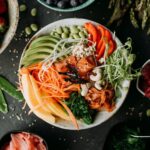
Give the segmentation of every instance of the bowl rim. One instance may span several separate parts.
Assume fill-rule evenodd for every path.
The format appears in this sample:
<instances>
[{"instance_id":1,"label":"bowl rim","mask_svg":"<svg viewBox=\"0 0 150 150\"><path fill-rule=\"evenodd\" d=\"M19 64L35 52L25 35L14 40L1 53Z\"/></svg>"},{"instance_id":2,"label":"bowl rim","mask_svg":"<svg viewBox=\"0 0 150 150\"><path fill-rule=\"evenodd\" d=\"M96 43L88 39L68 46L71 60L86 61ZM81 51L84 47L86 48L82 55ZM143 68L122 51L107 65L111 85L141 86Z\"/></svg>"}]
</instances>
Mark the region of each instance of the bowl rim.
<instances>
[{"instance_id":1,"label":"bowl rim","mask_svg":"<svg viewBox=\"0 0 150 150\"><path fill-rule=\"evenodd\" d=\"M47 4L45 4L47 3L42 0L37 0L39 3L48 8L52 10L54 10L60 12L72 12L80 10L85 8L92 4L92 3L96 1L94 0L88 0L82 4L76 7L69 8L65 9L63 9L56 7L51 6Z\"/></svg>"},{"instance_id":2,"label":"bowl rim","mask_svg":"<svg viewBox=\"0 0 150 150\"><path fill-rule=\"evenodd\" d=\"M42 28L35 34L31 37L29 41L26 45L22 53L21 58L19 63L19 67L18 69L22 68L21 67L21 63L23 56L25 53L27 48L34 38L38 37L38 36L42 35L42 34L46 28L50 28L49 26L55 25L63 22L63 21L68 23L68 21L75 21L80 22L78 21L83 22L89 22L93 23L97 25L101 25L105 28L107 29L112 33L110 30L101 24L94 21L88 19L78 18L66 18L68 19L64 19L53 22L47 25ZM131 82L130 80L129 82L129 86L127 87L127 91L125 91L125 93L123 97L123 99L120 103L120 105L111 112L110 116L107 116L106 119L103 120L99 123L94 123L90 125L88 125L85 127L80 128L79 130L84 130L92 128L97 126L100 125L105 122L117 113L118 110L120 109L124 102L128 94ZM51 123L51 125L52 125L59 128L67 130L76 130L75 128L71 128L57 124L58 123ZM118 38L116 36L116 40L115 38L116 42L118 42L120 44L122 44Z\"/></svg>"},{"instance_id":3,"label":"bowl rim","mask_svg":"<svg viewBox=\"0 0 150 150\"><path fill-rule=\"evenodd\" d=\"M141 76L139 76L136 83L136 87L139 92L144 96L145 96L145 93L140 89L139 85L139 81ZM150 61L150 59L148 59L142 66L140 70L141 72L142 70Z\"/></svg>"},{"instance_id":4,"label":"bowl rim","mask_svg":"<svg viewBox=\"0 0 150 150\"><path fill-rule=\"evenodd\" d=\"M17 0L6 0L9 1L8 4L9 2L14 4L14 7L16 16L14 16L12 17L16 19L13 20L15 20L12 25L11 24L5 34L3 39L2 42L0 49L0 54L7 48L14 36L17 29L18 24L19 20L19 5ZM8 11L9 17L9 21L10 19L10 14ZM12 9L12 5L10 8ZM7 42L6 40L7 37Z\"/></svg>"}]
</instances>

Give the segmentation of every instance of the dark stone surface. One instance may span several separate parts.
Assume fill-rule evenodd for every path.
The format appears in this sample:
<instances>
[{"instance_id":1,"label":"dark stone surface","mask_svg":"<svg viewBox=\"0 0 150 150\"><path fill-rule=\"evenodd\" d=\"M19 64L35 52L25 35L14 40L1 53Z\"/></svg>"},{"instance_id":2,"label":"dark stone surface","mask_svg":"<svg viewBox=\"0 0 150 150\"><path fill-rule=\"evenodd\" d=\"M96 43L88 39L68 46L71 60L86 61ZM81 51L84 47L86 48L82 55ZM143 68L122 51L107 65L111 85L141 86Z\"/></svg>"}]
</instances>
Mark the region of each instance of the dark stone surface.
<instances>
[{"instance_id":1,"label":"dark stone surface","mask_svg":"<svg viewBox=\"0 0 150 150\"><path fill-rule=\"evenodd\" d=\"M7 95L5 95L7 99L7 103L9 104L9 113L5 115L0 114L0 138L6 133L12 130L23 130L33 132L38 134L45 138L48 143L50 150L89 150L102 150L107 135L110 129L116 124L123 121L133 119L141 121L141 122L146 119L146 123L150 123L149 117L147 120L145 113L147 108L150 108L150 101L142 96L136 89L134 80L131 85L130 90L127 97L125 102L118 112L110 119L106 122L92 129L85 130L81 131L70 131L59 129L48 124L44 122L37 118L33 115L28 116L22 109L23 103L19 103ZM26 0L28 7L27 13L20 14L20 20L16 36L17 40L16 41L15 37L9 46L0 56L0 74L4 76L14 83L18 80L16 74L18 67L19 60L24 47L26 44L24 37L19 37L21 31L27 26L34 22L38 24L42 27L52 22L65 18L70 18L74 17L85 18L90 19L105 25L112 11L106 9L107 7L107 1L100 0L96 0L91 6L80 11L75 12L71 13L61 13L49 10L40 5L36 0ZM133 40L133 51L137 56L134 66L134 68L139 68L150 56L150 37L148 37L144 31L134 29L130 23L128 18L125 18L121 25L118 27L115 26L110 28L113 32L115 30L118 37L124 42L129 35ZM30 16L30 8L34 7L38 7L38 16L34 18ZM21 3L26 1L19 0L20 4Z\"/></svg>"}]
</instances>

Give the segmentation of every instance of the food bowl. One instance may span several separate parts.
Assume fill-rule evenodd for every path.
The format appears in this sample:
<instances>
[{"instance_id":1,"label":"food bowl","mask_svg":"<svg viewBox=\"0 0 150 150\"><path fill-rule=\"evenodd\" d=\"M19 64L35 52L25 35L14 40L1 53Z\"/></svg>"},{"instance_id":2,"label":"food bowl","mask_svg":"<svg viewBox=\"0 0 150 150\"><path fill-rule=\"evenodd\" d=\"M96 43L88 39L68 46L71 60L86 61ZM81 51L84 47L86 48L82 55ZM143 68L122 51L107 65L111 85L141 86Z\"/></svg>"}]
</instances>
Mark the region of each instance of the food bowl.
<instances>
[{"instance_id":1,"label":"food bowl","mask_svg":"<svg viewBox=\"0 0 150 150\"><path fill-rule=\"evenodd\" d=\"M0 47L0 53L2 53L7 47L11 41L15 34L17 27L19 19L19 12L18 1L16 0L7 0L8 4L8 8L9 22L9 27L7 31L4 36L3 40Z\"/></svg>"},{"instance_id":2,"label":"food bowl","mask_svg":"<svg viewBox=\"0 0 150 150\"><path fill-rule=\"evenodd\" d=\"M138 147L140 150L145 150L149 149L150 135L148 123L149 122L148 120L144 120L141 122L137 120L131 120L131 119L127 121L124 121L113 126L108 133L108 134L105 141L104 145L103 150L117 150L115 149L122 150L123 148L127 148L127 146L131 149L137 149L137 144L139 144ZM143 144L144 146L144 147L142 146ZM140 146L141 148L139 148Z\"/></svg>"},{"instance_id":3,"label":"food bowl","mask_svg":"<svg viewBox=\"0 0 150 150\"><path fill-rule=\"evenodd\" d=\"M23 131L13 131L6 133L0 140L0 149L6 144L9 142L10 142L11 138L11 134L13 134L24 133L29 134L35 137L37 137L41 140L42 140L44 145L46 148L46 150L48 150L48 146L47 143L43 138L36 134Z\"/></svg>"},{"instance_id":4,"label":"food bowl","mask_svg":"<svg viewBox=\"0 0 150 150\"><path fill-rule=\"evenodd\" d=\"M100 25L99 24L90 20L84 19L71 18L69 19L65 19L57 21L48 25L43 28L32 37L26 46L22 54L20 61L19 70L22 67L21 64L23 57L26 52L27 49L30 44L35 38L49 33L56 28L62 26L68 26L77 25L81 25L81 26L87 22L90 22L96 25ZM119 109L125 100L126 97L129 90L130 83L125 89L121 89L121 97L117 98L116 101L116 105L115 109L111 112L102 111L97 113L97 114L93 123L89 125L86 124L80 121L78 121L79 129L81 130L95 127L96 126L101 124L113 116ZM74 126L73 126L72 122L63 120L64 119L58 119L56 123L49 123L57 127L64 129L71 130L75 130ZM117 46L122 45L120 41L116 36L115 39Z\"/></svg>"},{"instance_id":5,"label":"food bowl","mask_svg":"<svg viewBox=\"0 0 150 150\"><path fill-rule=\"evenodd\" d=\"M61 9L60 8L48 5L44 0L37 0L39 3L48 8L56 11L63 12L72 12L80 10L87 7L95 1L96 0L88 0L82 4L76 7L71 8Z\"/></svg>"},{"instance_id":6,"label":"food bowl","mask_svg":"<svg viewBox=\"0 0 150 150\"><path fill-rule=\"evenodd\" d=\"M137 79L136 86L137 89L144 97L145 95L144 91L140 88L140 82L141 76ZM150 63L150 59L148 59L143 65L141 69L141 72L142 70L146 65Z\"/></svg>"}]
</instances>

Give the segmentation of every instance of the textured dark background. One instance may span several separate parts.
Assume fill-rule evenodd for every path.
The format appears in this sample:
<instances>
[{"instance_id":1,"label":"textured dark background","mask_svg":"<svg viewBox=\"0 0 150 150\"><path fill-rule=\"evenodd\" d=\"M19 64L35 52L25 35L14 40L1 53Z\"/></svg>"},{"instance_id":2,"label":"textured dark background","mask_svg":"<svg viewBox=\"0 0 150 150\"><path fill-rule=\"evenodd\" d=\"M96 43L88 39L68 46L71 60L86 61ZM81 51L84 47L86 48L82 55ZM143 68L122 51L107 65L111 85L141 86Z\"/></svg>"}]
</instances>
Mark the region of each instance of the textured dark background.
<instances>
[{"instance_id":1,"label":"textured dark background","mask_svg":"<svg viewBox=\"0 0 150 150\"><path fill-rule=\"evenodd\" d=\"M23 103L19 103L7 95L5 95L7 99L7 103L9 104L9 113L5 115L0 114L0 138L6 133L13 130L23 130L33 132L38 134L45 138L48 143L50 150L80 150L78 149L87 150L102 150L105 140L110 129L115 125L119 123L130 119L142 122L144 124L150 125L150 119L146 117L145 113L148 108L150 108L150 101L142 96L136 89L135 81L133 81L131 85L130 90L125 102L118 112L110 119L106 122L92 129L85 130L81 131L69 131L60 129L52 126L44 122L37 118L33 115L28 116L25 111L22 110ZM53 11L43 7L35 0L19 0L19 3L26 2L29 10L25 13L21 13L17 33L15 37L7 49L0 56L0 74L5 76L7 78L13 83L17 82L17 72L19 60L24 47L26 45L27 39L19 34L24 30L24 28L34 22L38 24L42 27L52 22L65 18L70 18L74 17L85 18L98 22L106 26L107 21L110 17L111 11L107 9L108 4L108 0L97 0L90 6L80 11L75 12L71 13L61 13ZM130 36L133 40L133 52L138 56L133 67L137 68L141 67L146 60L150 58L150 37L148 37L144 31L137 30L133 28L129 21L129 19L126 15L126 17L122 23L119 27L115 26L109 27L113 31L115 30L118 37L123 43ZM34 18L30 16L30 9L34 7L38 8L38 16Z\"/></svg>"}]
</instances>

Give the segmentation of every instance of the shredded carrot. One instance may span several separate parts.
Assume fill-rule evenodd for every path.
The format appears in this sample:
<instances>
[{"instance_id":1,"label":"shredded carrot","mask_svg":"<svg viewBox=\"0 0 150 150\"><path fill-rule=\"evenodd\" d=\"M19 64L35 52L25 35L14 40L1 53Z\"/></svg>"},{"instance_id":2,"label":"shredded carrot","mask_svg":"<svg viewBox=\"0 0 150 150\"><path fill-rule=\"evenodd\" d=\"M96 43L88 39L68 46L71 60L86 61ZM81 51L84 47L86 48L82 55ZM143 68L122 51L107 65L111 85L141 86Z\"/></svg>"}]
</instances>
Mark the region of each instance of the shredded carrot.
<instances>
[{"instance_id":1,"label":"shredded carrot","mask_svg":"<svg viewBox=\"0 0 150 150\"><path fill-rule=\"evenodd\" d=\"M66 76L64 75L60 75L58 71L57 71L55 66L53 65L50 67L46 69L48 70L43 70L42 65L40 62L39 64L37 64L30 66L26 68L24 68L20 69L24 71L21 72L21 74L26 73L26 70L33 76L35 80L39 87L39 90L43 90L41 91L48 93L50 97L56 98L60 98L58 99L62 100L62 98L69 98L70 93L74 91L80 91L80 85L78 84L73 84L70 82L66 82L65 79Z\"/></svg>"},{"instance_id":2,"label":"shredded carrot","mask_svg":"<svg viewBox=\"0 0 150 150\"><path fill-rule=\"evenodd\" d=\"M62 107L64 107L71 119L76 128L79 129L77 122L73 114L69 108L67 106L62 100L69 98L71 92L76 91L80 91L80 85L78 84L72 84L71 82L67 81L65 81L66 76L64 75L59 74L59 71L57 71L56 67L53 65L45 70L43 68L42 63L39 63L32 65L26 68L22 68L20 71L20 75L28 73L32 75L34 77L35 81L37 84L39 88L39 90L44 92L48 94L45 98L52 98L62 105ZM38 107L43 107L44 103L44 100L43 103L37 106L30 111L29 110L29 114L33 112L34 110L40 108Z\"/></svg>"},{"instance_id":3,"label":"shredded carrot","mask_svg":"<svg viewBox=\"0 0 150 150\"><path fill-rule=\"evenodd\" d=\"M69 90L74 91L78 91L79 93L80 89L80 85L78 84L73 84L69 86L65 88L64 87L64 91L71 91Z\"/></svg>"}]
</instances>

